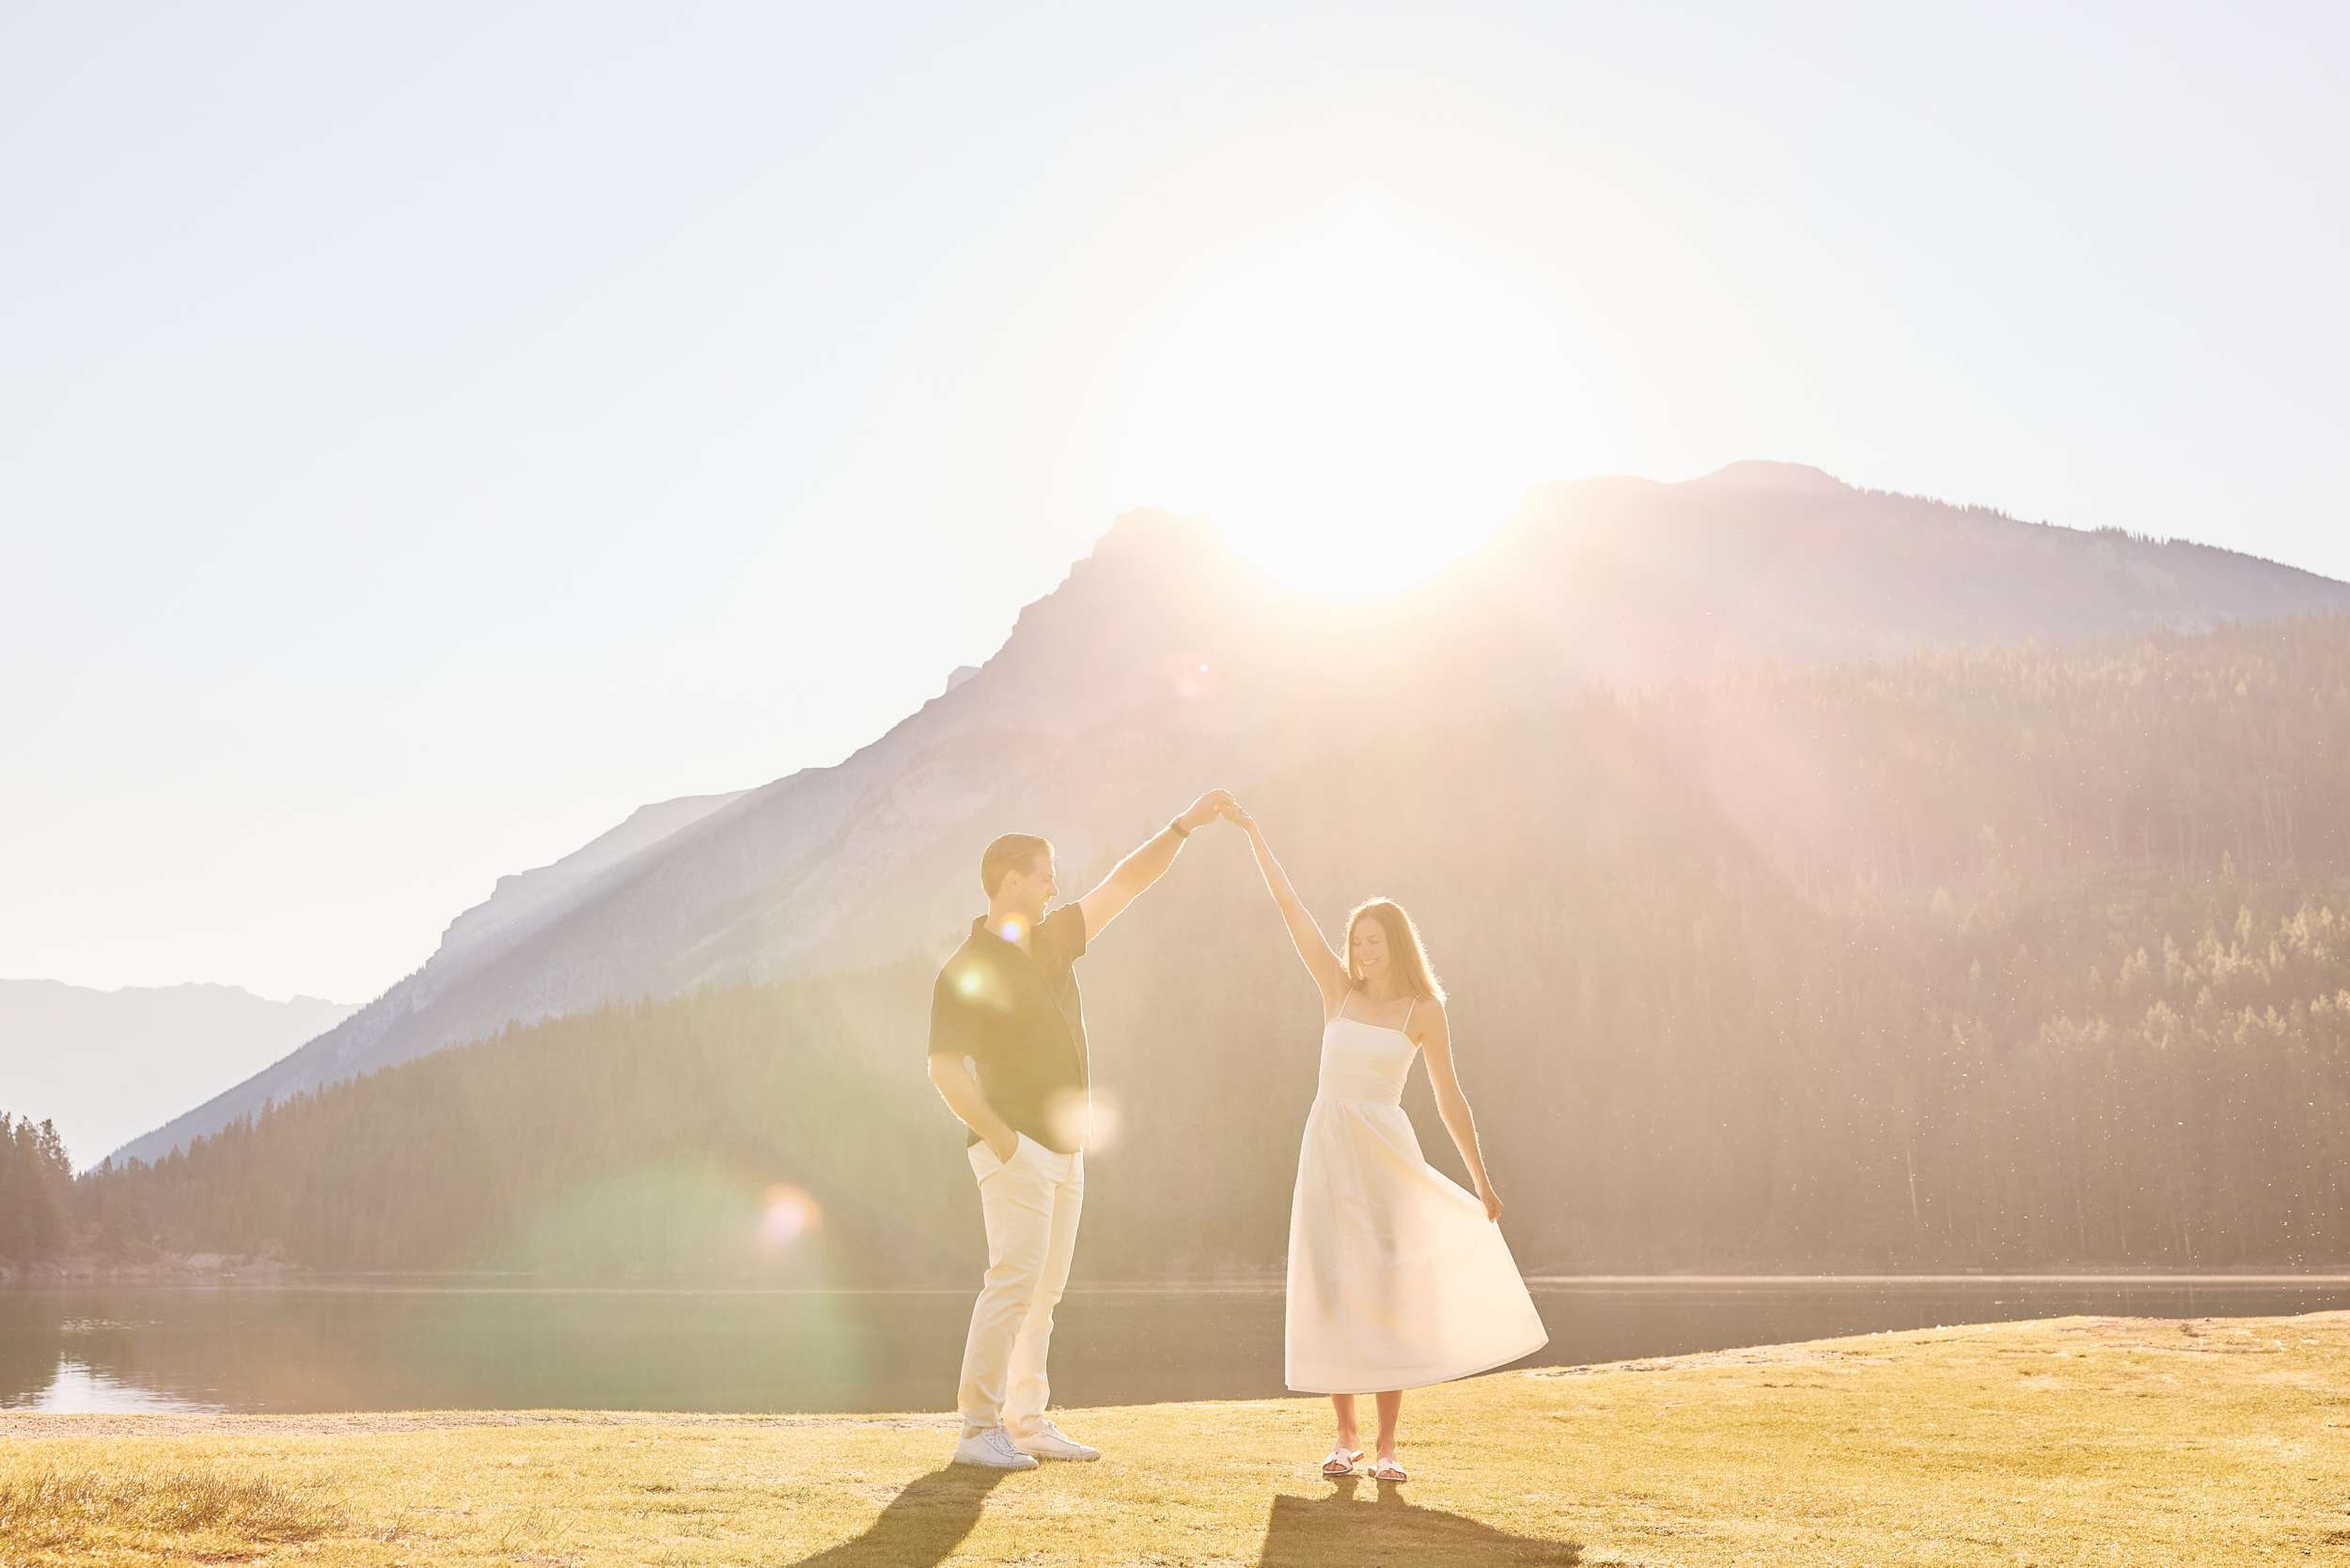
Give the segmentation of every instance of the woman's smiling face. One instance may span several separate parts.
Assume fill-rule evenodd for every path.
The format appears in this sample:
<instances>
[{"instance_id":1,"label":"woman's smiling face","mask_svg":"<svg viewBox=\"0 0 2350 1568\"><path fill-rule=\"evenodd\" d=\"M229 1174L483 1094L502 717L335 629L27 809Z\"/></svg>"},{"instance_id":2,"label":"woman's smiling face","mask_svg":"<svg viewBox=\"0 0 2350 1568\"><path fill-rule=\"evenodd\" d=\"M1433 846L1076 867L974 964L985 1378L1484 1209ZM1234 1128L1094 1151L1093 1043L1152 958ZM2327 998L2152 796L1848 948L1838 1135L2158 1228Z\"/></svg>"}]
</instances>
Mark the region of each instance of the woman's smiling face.
<instances>
[{"instance_id":1,"label":"woman's smiling face","mask_svg":"<svg viewBox=\"0 0 2350 1568\"><path fill-rule=\"evenodd\" d=\"M1387 969L1390 957L1384 926L1374 917L1367 915L1356 920L1350 936L1350 966L1355 978L1367 983L1374 983Z\"/></svg>"}]
</instances>

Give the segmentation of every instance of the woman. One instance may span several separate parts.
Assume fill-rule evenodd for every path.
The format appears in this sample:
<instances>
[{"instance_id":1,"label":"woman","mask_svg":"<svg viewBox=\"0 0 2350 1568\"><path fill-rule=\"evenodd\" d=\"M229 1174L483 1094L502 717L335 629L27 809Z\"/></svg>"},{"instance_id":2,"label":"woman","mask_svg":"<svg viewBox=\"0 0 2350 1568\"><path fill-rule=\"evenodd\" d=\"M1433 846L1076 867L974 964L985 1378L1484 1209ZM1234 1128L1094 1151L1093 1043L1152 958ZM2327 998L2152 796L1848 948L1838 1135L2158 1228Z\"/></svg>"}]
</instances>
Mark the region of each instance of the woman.
<instances>
[{"instance_id":1,"label":"woman","mask_svg":"<svg viewBox=\"0 0 2350 1568\"><path fill-rule=\"evenodd\" d=\"M1329 1393L1336 1410L1337 1442L1322 1471L1332 1477L1349 1474L1361 1457L1355 1395L1377 1393L1376 1480L1406 1481L1394 1453L1402 1390L1472 1375L1526 1356L1546 1343L1546 1335L1496 1223L1503 1209L1484 1168L1472 1116L1453 1072L1445 1000L1410 918L1391 901L1371 900L1349 917L1346 961L1333 951L1305 909L1253 819L1234 805L1224 813L1247 831L1261 873L1324 1003L1320 1087L1306 1125L1292 1205L1286 1312L1286 1384L1294 1391ZM1439 1112L1477 1187L1474 1197L1427 1165L1399 1101L1416 1050L1424 1052Z\"/></svg>"}]
</instances>

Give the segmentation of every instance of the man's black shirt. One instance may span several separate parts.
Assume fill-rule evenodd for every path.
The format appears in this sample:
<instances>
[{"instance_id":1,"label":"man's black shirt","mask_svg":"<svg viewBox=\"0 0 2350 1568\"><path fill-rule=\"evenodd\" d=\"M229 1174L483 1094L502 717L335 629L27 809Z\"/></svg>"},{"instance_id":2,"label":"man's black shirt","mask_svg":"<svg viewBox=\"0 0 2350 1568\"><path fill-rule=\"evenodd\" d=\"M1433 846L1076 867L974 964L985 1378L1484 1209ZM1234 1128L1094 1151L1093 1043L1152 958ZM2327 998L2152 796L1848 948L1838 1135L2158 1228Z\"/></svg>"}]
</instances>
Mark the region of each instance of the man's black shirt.
<instances>
[{"instance_id":1,"label":"man's black shirt","mask_svg":"<svg viewBox=\"0 0 2350 1568\"><path fill-rule=\"evenodd\" d=\"M971 1058L977 1065L979 1084L994 1110L1015 1131L1058 1152L1073 1152L1083 1139L1089 1064L1080 997L1073 964L1086 951L1087 936L1081 906L1067 902L1045 917L1030 933L1027 952L998 935L984 917L974 920L970 936L942 968L933 988L929 1054Z\"/></svg>"}]
</instances>

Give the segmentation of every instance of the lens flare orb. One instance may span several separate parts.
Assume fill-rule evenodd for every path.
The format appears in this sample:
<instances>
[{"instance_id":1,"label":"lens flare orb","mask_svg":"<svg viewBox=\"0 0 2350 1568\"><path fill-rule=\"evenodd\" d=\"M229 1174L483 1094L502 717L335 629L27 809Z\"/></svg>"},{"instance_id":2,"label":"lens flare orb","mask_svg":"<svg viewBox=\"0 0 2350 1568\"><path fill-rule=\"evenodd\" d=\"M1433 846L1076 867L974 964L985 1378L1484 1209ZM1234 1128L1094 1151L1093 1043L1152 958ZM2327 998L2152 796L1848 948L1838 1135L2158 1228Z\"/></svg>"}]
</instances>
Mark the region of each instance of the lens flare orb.
<instances>
[{"instance_id":1,"label":"lens flare orb","mask_svg":"<svg viewBox=\"0 0 2350 1568\"><path fill-rule=\"evenodd\" d=\"M1215 672L1212 662L1206 655L1191 650L1183 650L1169 655L1163 666L1178 696L1185 701L1198 701L1213 698L1216 689Z\"/></svg>"},{"instance_id":2,"label":"lens flare orb","mask_svg":"<svg viewBox=\"0 0 2350 1568\"><path fill-rule=\"evenodd\" d=\"M762 1229L767 1241L776 1245L788 1245L822 1226L821 1208L815 1200L802 1189L789 1184L776 1184L766 1189L763 1200Z\"/></svg>"},{"instance_id":3,"label":"lens flare orb","mask_svg":"<svg viewBox=\"0 0 2350 1568\"><path fill-rule=\"evenodd\" d=\"M1101 1154L1112 1152L1120 1141L1123 1128L1123 1113L1116 1098L1106 1091L1096 1089L1090 1094L1088 1149L1090 1153Z\"/></svg>"}]
</instances>

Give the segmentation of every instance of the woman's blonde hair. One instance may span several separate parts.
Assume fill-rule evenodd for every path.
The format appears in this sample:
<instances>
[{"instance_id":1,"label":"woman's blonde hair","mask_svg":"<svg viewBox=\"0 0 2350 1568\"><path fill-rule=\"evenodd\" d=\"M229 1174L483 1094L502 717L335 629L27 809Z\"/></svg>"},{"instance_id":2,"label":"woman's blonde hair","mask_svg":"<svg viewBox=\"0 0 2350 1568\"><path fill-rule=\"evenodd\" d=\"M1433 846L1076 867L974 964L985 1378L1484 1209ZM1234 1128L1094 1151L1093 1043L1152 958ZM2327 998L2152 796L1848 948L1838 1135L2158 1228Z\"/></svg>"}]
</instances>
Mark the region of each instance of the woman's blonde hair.
<instances>
[{"instance_id":1,"label":"woman's blonde hair","mask_svg":"<svg viewBox=\"0 0 2350 1568\"><path fill-rule=\"evenodd\" d=\"M1445 990L1434 975L1416 925L1402 906L1387 899L1371 899L1351 912L1345 927L1346 966L1351 984L1357 990L1365 984L1364 978L1355 972L1352 940L1358 922L1368 917L1379 923L1405 987L1415 996L1442 1002L1446 997Z\"/></svg>"}]
</instances>

